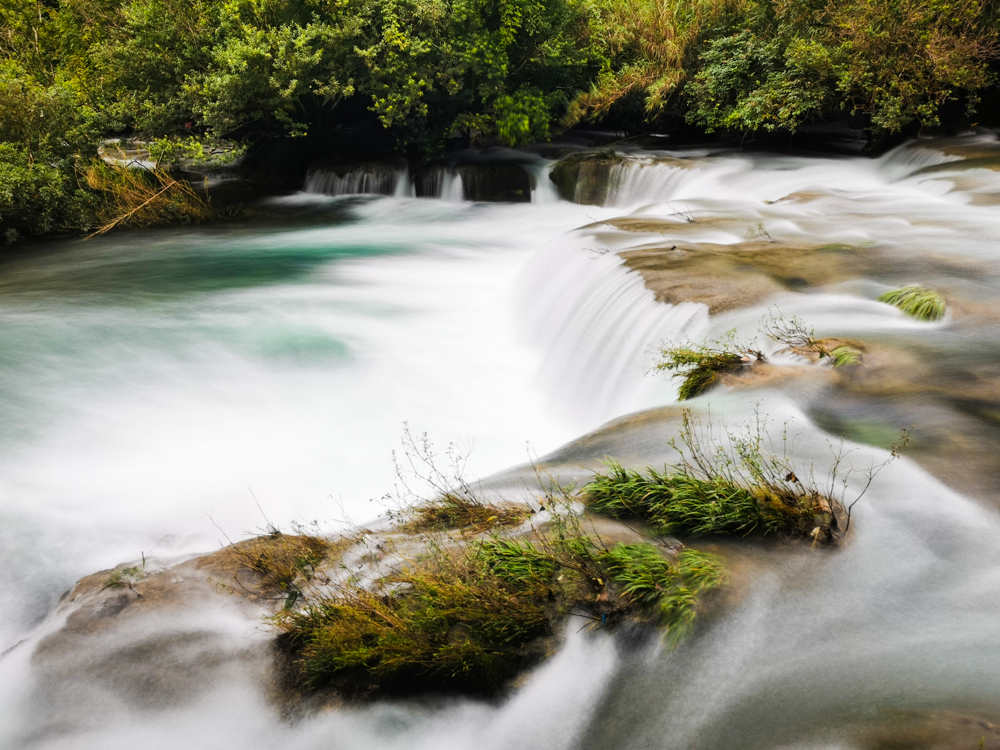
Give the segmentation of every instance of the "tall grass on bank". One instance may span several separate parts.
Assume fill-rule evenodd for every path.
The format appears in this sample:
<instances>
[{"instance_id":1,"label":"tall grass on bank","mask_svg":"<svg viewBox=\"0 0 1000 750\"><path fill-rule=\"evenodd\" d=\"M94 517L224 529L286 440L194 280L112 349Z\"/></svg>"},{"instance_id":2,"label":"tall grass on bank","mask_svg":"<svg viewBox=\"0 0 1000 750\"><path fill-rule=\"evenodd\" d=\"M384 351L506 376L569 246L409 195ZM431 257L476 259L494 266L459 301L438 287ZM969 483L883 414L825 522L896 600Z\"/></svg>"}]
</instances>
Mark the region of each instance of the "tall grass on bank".
<instances>
[{"instance_id":1,"label":"tall grass on bank","mask_svg":"<svg viewBox=\"0 0 1000 750\"><path fill-rule=\"evenodd\" d=\"M909 286L896 290L890 291L878 297L877 301L892 305L909 315L923 321L936 321L941 319L946 311L946 303L944 297L936 291L919 286Z\"/></svg>"},{"instance_id":2,"label":"tall grass on bank","mask_svg":"<svg viewBox=\"0 0 1000 750\"><path fill-rule=\"evenodd\" d=\"M99 194L102 204L97 217L99 226L88 238L104 233L116 227L125 226L140 228L175 223L193 223L206 220L212 215L207 201L196 193L188 181L174 178L164 169L127 166L102 161L96 161L84 170L83 175L88 186Z\"/></svg>"}]
</instances>

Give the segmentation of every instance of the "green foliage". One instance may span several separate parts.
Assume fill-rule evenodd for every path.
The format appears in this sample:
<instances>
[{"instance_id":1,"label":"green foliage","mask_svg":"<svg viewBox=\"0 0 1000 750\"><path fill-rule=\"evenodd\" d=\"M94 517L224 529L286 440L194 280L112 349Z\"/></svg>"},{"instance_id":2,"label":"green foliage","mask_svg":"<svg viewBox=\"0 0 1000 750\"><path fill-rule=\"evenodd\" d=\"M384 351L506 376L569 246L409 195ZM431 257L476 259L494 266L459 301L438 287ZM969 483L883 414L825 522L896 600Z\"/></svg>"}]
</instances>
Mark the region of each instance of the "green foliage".
<instances>
[{"instance_id":1,"label":"green foliage","mask_svg":"<svg viewBox=\"0 0 1000 750\"><path fill-rule=\"evenodd\" d=\"M526 540L496 537L477 543L475 547L479 562L488 570L513 587L521 591L530 591L551 580L558 567L558 563L551 554L547 554Z\"/></svg>"},{"instance_id":2,"label":"green foliage","mask_svg":"<svg viewBox=\"0 0 1000 750\"><path fill-rule=\"evenodd\" d=\"M672 561L651 544L619 545L606 550L597 538L582 533L577 523L563 519L536 541L497 537L468 543L456 550L433 549L402 571L390 571L374 591L350 580L331 595L325 592L297 611L284 611L275 619L284 647L291 652L307 686L332 685L353 696L375 691L408 692L432 687L494 693L519 672L545 655L535 642L555 632L571 611L589 617L594 627L612 627L628 618L659 627L670 644L691 630L701 597L725 581L721 559L687 550Z\"/></svg>"},{"instance_id":3,"label":"green foliage","mask_svg":"<svg viewBox=\"0 0 1000 750\"><path fill-rule=\"evenodd\" d=\"M762 353L736 341L730 336L726 341L711 343L715 345L665 347L661 351L661 358L655 369L669 371L682 379L678 394L678 400L682 401L691 399L703 393L717 383L721 373L742 371L752 366L753 362L763 360Z\"/></svg>"},{"instance_id":4,"label":"green foliage","mask_svg":"<svg viewBox=\"0 0 1000 750\"><path fill-rule=\"evenodd\" d=\"M831 359L834 366L837 367L858 365L861 361L862 353L858 348L848 344L843 344L833 348L828 355Z\"/></svg>"},{"instance_id":5,"label":"green foliage","mask_svg":"<svg viewBox=\"0 0 1000 750\"><path fill-rule=\"evenodd\" d=\"M813 120L861 115L874 133L898 131L912 123L936 126L944 104L964 98L971 113L979 92L996 83L991 67L1000 47L995 3L978 0L848 0L836 3L817 0L383 0L9 0L0 6L0 142L21 150L3 155L9 185L0 205L4 236L44 234L96 223L88 188L75 179L76 170L90 165L103 138L128 134L155 141L174 163L186 159L162 139L194 135L250 142L277 135L319 135L357 124L359 108L396 135L401 148L426 154L441 151L450 137L517 146L549 138L558 128L587 117L600 118L618 103L639 107L650 120L677 115L706 130L792 129ZM696 392L712 383L704 371L692 383Z\"/></svg>"},{"instance_id":6,"label":"green foliage","mask_svg":"<svg viewBox=\"0 0 1000 750\"><path fill-rule=\"evenodd\" d=\"M912 122L937 126L941 105L972 92L967 101L970 108L976 104L975 92L996 83L989 64L999 53L995 4L971 0L952 2L852 0L830 4L824 0L701 2L679 4L642 2L620 6L612 0L606 4L615 27L604 37L613 61L603 72L595 90L580 97L574 112L605 111L611 104L637 90L642 90L648 113L656 116L671 99L690 122L711 131L793 130L807 121L856 115L866 116L874 133L897 132Z\"/></svg>"},{"instance_id":7,"label":"green foliage","mask_svg":"<svg viewBox=\"0 0 1000 750\"><path fill-rule=\"evenodd\" d=\"M907 314L920 320L929 321L938 321L944 316L946 309L945 299L938 292L919 286L909 286L888 292L878 297L878 301L893 305Z\"/></svg>"},{"instance_id":8,"label":"green foliage","mask_svg":"<svg viewBox=\"0 0 1000 750\"><path fill-rule=\"evenodd\" d=\"M60 160L49 162L39 159L37 153L24 146L0 142L0 240L10 243L22 236L35 236L73 229L82 230L90 224L96 202L92 194L81 187L71 164Z\"/></svg>"},{"instance_id":9,"label":"green foliage","mask_svg":"<svg viewBox=\"0 0 1000 750\"><path fill-rule=\"evenodd\" d=\"M650 468L643 472L627 470L613 460L608 460L607 471L597 473L583 491L592 511L616 517L638 517L648 520L661 533L700 535L713 534L730 535L734 534L745 535L758 530L768 533L793 531L802 525L804 515L811 517L811 504L805 508L793 497L785 498L768 488L763 492L755 493L720 476L705 478L694 476L682 468L661 472Z\"/></svg>"},{"instance_id":10,"label":"green foliage","mask_svg":"<svg viewBox=\"0 0 1000 750\"><path fill-rule=\"evenodd\" d=\"M774 452L764 434L766 423L761 419L741 429L728 429L725 442L715 443L710 437L700 434L701 425L685 409L681 437L683 447L674 446L682 456L679 464L660 471L648 468L643 472L627 469L612 459L606 460L607 470L597 473L583 489L583 495L592 510L614 517L637 517L649 522L657 532L690 535L746 535L756 532L805 537L815 529L814 517L820 508L828 514L837 502L804 483L795 474L786 455ZM836 528L836 519L831 517L829 525Z\"/></svg>"},{"instance_id":11,"label":"green foliage","mask_svg":"<svg viewBox=\"0 0 1000 750\"><path fill-rule=\"evenodd\" d=\"M426 568L394 575L392 582L400 587L400 593L379 594L355 585L344 589L339 597L324 598L299 611L287 613L277 620L287 646L300 652L301 675L308 686L339 683L357 689L401 690L413 683L458 687L489 692L497 689L526 662L521 649L530 640L549 632L550 622L540 604L516 594L520 591L471 558L451 559L439 554Z\"/></svg>"},{"instance_id":12,"label":"green foliage","mask_svg":"<svg viewBox=\"0 0 1000 750\"><path fill-rule=\"evenodd\" d=\"M610 579L620 587L620 593L655 614L669 642L675 643L690 632L694 623L699 597L721 585L725 579L724 565L718 556L691 550L681 552L676 563L669 562L657 548L649 544L619 544L607 551L604 560Z\"/></svg>"}]
</instances>

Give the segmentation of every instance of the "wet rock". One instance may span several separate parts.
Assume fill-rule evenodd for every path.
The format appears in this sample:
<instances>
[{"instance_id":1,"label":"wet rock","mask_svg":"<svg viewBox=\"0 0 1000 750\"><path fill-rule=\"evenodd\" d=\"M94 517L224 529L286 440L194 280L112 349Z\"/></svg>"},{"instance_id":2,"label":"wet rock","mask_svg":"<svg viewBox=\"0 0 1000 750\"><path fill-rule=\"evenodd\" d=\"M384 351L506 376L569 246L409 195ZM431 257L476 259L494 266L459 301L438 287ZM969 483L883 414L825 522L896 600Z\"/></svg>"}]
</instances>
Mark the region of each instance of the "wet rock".
<instances>
[{"instance_id":1,"label":"wet rock","mask_svg":"<svg viewBox=\"0 0 1000 750\"><path fill-rule=\"evenodd\" d=\"M615 197L615 191L627 170L653 169L665 166L687 168L688 164L683 160L664 156L639 158L609 150L604 151L579 153L566 157L553 166L549 176L563 199L586 205L605 205Z\"/></svg>"},{"instance_id":2,"label":"wet rock","mask_svg":"<svg viewBox=\"0 0 1000 750\"><path fill-rule=\"evenodd\" d=\"M457 170L462 179L464 198L470 201L501 202L531 202L531 186L529 177L526 171L516 164L507 162L489 163L468 164L457 167Z\"/></svg>"},{"instance_id":3,"label":"wet rock","mask_svg":"<svg viewBox=\"0 0 1000 750\"><path fill-rule=\"evenodd\" d=\"M625 161L625 157L613 152L601 152L599 153L575 154L560 161L551 169L550 178L556 186L561 197L566 200L589 205L604 205L608 199L614 169Z\"/></svg>"}]
</instances>

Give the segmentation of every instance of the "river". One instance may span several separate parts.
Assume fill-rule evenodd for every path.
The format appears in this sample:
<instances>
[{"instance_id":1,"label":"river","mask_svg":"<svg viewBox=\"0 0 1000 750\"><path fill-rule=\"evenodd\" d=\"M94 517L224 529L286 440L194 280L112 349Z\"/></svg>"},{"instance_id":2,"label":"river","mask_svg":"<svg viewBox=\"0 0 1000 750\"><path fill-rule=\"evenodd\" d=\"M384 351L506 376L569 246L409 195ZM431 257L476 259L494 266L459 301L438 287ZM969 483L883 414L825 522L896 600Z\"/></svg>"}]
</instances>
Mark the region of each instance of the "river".
<instances>
[{"instance_id":1,"label":"river","mask_svg":"<svg viewBox=\"0 0 1000 750\"><path fill-rule=\"evenodd\" d=\"M907 737L953 733L952 715L974 723L1000 714L1000 322L1000 147L990 133L950 140L913 142L877 159L709 151L633 152L612 169L609 192L599 207L561 200L544 180L548 163L531 161L536 187L531 204L468 203L447 179L440 198L413 198L395 174L390 196L326 195L371 183L312 179L306 192L271 200L264 220L51 243L7 259L0 268L0 384L0 651L16 646L0 660L0 741L17 748L552 748L806 748L933 747ZM574 443L614 418L672 405L677 386L650 370L664 342L760 335L759 320L775 309L800 316L821 335L853 338L870 346L877 367L833 381L777 353L782 374L753 388L715 391L693 403L732 425L760 409L794 433L793 458L822 477L841 434L857 467L882 461L897 429L913 425L913 450L882 472L855 511L856 533L843 550L756 552L735 603L674 652L624 649L614 638L571 635L563 651L504 702L389 703L286 721L273 710L251 674L200 687L187 699L164 706L133 705L102 685L82 684L67 705L46 704L32 674L30 653L61 594L83 575L142 557L166 564L274 524L315 523L328 530L378 515L395 480L392 456L405 429L468 455L467 475L485 478L542 455L564 479L581 478L605 452L639 465L665 462L676 421L632 417ZM692 300L659 301L629 260L665 248L694 257L677 274L741 301L714 307ZM945 320L925 324L874 300L882 291L914 282L940 290L950 302ZM695 249L746 246L756 260L717 254L704 268ZM232 623L219 622L239 639L255 637Z\"/></svg>"}]
</instances>

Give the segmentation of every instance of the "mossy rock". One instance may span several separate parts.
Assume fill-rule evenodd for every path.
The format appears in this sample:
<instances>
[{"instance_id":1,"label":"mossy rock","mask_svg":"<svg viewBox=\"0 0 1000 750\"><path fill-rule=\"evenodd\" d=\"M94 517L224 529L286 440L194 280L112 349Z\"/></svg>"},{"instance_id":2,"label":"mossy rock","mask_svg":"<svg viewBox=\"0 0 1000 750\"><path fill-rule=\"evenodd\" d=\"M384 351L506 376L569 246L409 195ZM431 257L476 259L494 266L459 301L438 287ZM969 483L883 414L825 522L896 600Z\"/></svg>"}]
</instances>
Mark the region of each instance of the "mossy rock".
<instances>
[{"instance_id":1,"label":"mossy rock","mask_svg":"<svg viewBox=\"0 0 1000 750\"><path fill-rule=\"evenodd\" d=\"M381 589L349 584L297 611L282 613L275 618L292 671L309 688L332 688L336 693L355 700L382 694L423 694L428 691L494 695L552 652L555 638L572 612L592 629L609 630L625 625L659 631L672 643L691 630L700 597L723 584L725 575L720 558L691 550L668 556L661 547L643 542L606 547L602 541L562 525L561 531L529 540L493 536L449 551L437 547L405 569L388 572Z\"/></svg>"}]
</instances>

